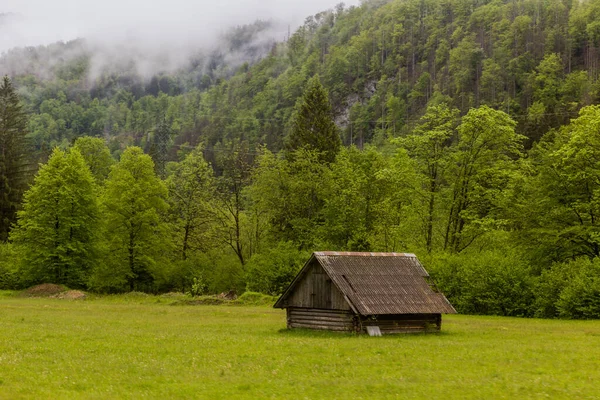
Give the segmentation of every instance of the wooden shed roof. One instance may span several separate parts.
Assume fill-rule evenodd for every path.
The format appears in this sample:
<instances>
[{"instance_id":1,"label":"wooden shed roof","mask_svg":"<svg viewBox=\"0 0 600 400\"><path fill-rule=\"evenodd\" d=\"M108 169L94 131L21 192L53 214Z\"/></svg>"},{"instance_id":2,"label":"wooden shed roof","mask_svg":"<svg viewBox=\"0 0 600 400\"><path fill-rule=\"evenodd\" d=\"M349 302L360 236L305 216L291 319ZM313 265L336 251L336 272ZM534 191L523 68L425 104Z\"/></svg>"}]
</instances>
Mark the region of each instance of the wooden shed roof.
<instances>
[{"instance_id":1,"label":"wooden shed roof","mask_svg":"<svg viewBox=\"0 0 600 400\"><path fill-rule=\"evenodd\" d=\"M276 308L283 308L285 299L291 294L313 260L317 260L337 287L346 297L352 308L362 315L403 314L435 314L439 313L450 314L456 312L443 294L437 292L433 286L426 280L429 276L414 254L396 253L319 252L315 252L305 266L275 305Z\"/></svg>"}]
</instances>

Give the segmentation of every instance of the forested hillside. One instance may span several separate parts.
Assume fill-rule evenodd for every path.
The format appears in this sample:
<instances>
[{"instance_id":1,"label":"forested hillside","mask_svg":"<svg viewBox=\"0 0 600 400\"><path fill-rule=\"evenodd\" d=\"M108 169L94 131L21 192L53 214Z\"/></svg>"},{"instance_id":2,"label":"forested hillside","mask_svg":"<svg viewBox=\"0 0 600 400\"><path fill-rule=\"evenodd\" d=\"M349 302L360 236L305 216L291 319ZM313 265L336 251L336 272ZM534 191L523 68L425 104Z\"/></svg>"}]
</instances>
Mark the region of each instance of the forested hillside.
<instances>
[{"instance_id":1,"label":"forested hillside","mask_svg":"<svg viewBox=\"0 0 600 400\"><path fill-rule=\"evenodd\" d=\"M174 71L143 71L134 62L106 67L84 41L11 51L0 58L0 71L10 74L28 117L27 137L31 159L45 161L25 198L9 242L0 247L0 285L17 286L48 280L107 292L124 290L216 292L233 288L280 294L311 250L401 251L418 253L450 301L462 312L547 317L591 318L600 316L600 163L600 118L599 95L600 0L576 1L371 0L350 8L341 6L310 18L283 42L264 41L265 22L232 30L218 52L192 59Z\"/></svg>"},{"instance_id":2,"label":"forested hillside","mask_svg":"<svg viewBox=\"0 0 600 400\"><path fill-rule=\"evenodd\" d=\"M99 69L96 54L81 41L9 52L0 60L0 70L15 78L33 117L30 122L30 134L39 148L68 142L81 135L104 136L122 143L135 143L149 148L159 120L165 120L174 144L205 142L208 152L216 143L234 139L248 140L253 145L265 143L273 150L281 149L291 111L307 80L318 73L330 94L337 121L343 131L344 143L361 145L375 140L380 144L389 136L397 136L411 129L430 102L448 102L464 114L472 107L486 105L505 111L518 122L518 132L535 141L550 129L566 123L581 107L596 102L598 94L598 15L600 8L596 1L436 1L404 0L400 1L366 1L361 7L341 8L312 17L284 43L267 42L271 51L256 65L235 65L238 60L256 61L256 56L266 54L255 46L266 43L259 35L269 24L259 23L228 32L224 45L212 56L193 57L176 73L165 74L155 70L152 76L141 76L137 65L119 65L122 57L113 57L109 68ZM237 68L235 76L228 80L227 68Z\"/></svg>"}]
</instances>

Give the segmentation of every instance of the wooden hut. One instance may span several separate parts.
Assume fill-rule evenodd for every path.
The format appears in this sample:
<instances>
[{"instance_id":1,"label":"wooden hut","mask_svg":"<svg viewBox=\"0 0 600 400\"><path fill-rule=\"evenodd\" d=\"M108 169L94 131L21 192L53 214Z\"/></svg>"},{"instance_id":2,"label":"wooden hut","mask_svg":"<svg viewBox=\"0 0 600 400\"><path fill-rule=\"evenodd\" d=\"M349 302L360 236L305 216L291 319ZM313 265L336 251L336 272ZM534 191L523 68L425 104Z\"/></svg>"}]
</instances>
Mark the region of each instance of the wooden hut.
<instances>
[{"instance_id":1,"label":"wooden hut","mask_svg":"<svg viewBox=\"0 0 600 400\"><path fill-rule=\"evenodd\" d=\"M429 280L429 276L414 254L388 253L315 252L311 257L285 292L277 301L274 308L286 308L288 328L303 328L327 330L366 332L370 334L384 334L435 331L441 329L442 315L456 313L454 308Z\"/></svg>"}]
</instances>

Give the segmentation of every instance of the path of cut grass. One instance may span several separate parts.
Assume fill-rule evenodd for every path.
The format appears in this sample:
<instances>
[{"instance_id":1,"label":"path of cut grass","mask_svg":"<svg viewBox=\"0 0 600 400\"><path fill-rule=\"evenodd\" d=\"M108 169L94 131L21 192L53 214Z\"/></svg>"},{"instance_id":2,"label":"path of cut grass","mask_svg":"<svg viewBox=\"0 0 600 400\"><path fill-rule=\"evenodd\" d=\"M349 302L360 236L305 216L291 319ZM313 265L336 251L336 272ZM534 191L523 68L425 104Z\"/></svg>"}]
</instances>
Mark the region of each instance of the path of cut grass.
<instances>
[{"instance_id":1,"label":"path of cut grass","mask_svg":"<svg viewBox=\"0 0 600 400\"><path fill-rule=\"evenodd\" d=\"M538 398L600 399L600 322L578 322L459 316L445 317L442 334L373 338L340 334L285 331L285 313L267 307L211 306L172 306L157 298L127 299L121 302L114 298L77 301L19 298L0 296L0 399L14 399L199 398L221 399L258 398L316 399L431 398L443 399Z\"/></svg>"}]
</instances>

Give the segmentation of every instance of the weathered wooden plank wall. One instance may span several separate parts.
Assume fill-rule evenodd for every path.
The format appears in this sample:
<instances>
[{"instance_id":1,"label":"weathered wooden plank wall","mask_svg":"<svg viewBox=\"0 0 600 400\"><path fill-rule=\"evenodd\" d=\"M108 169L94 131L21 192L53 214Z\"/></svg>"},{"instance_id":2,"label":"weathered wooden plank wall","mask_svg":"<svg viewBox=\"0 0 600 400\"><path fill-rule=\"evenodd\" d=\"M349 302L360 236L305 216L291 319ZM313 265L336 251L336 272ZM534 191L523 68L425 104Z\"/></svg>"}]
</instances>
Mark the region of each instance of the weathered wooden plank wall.
<instances>
[{"instance_id":1,"label":"weathered wooden plank wall","mask_svg":"<svg viewBox=\"0 0 600 400\"><path fill-rule=\"evenodd\" d=\"M322 267L315 261L309 268L304 276L295 288L294 293L287 299L287 306L294 307L340 310L350 310L350 307L340 290L333 283Z\"/></svg>"},{"instance_id":2,"label":"weathered wooden plank wall","mask_svg":"<svg viewBox=\"0 0 600 400\"><path fill-rule=\"evenodd\" d=\"M352 312L340 310L324 310L308 308L301 308L291 307L287 309L287 324L288 328L304 328L321 330L344 331L355 331L357 324Z\"/></svg>"}]
</instances>

